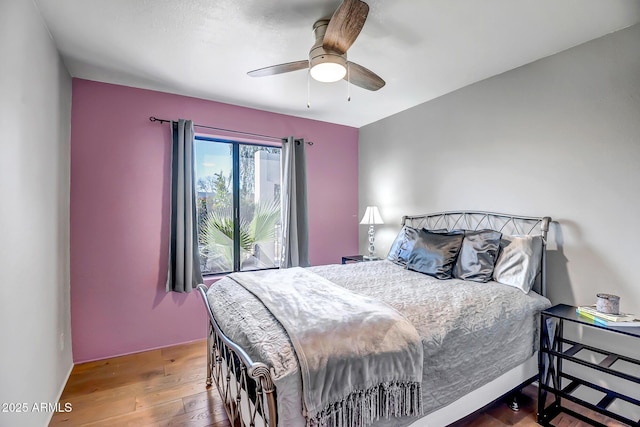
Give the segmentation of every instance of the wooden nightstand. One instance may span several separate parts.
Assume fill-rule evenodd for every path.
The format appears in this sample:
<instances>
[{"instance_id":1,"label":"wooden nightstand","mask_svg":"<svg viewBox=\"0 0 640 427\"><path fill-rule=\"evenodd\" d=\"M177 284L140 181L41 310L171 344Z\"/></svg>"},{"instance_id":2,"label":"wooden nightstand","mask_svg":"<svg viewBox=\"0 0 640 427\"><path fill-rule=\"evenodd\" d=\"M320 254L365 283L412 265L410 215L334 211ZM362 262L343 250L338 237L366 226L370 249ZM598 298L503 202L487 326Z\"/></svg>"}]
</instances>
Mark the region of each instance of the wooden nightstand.
<instances>
[{"instance_id":1,"label":"wooden nightstand","mask_svg":"<svg viewBox=\"0 0 640 427\"><path fill-rule=\"evenodd\" d=\"M601 386L582 378L566 373L563 369L563 360L637 384L640 390L640 377L623 371L624 366L613 366L618 362L623 365L628 364L640 366L640 360L611 352L607 350L565 338L563 330L565 322L573 322L589 328L597 328L613 333L623 335L630 339L640 339L640 327L604 326L576 313L577 307L561 304L541 312L539 364L538 423L547 426L559 413L564 412L586 423L598 426L604 425L572 410L562 406L561 398L571 401L591 410L630 425L640 425L640 420L629 418L613 411L612 403L622 402L638 409L640 405L639 395L629 396ZM585 388L600 394L598 402L588 402L575 395L576 390ZM583 350L605 356L599 363L595 363L577 354ZM553 401L546 406L547 394L552 395Z\"/></svg>"}]
</instances>

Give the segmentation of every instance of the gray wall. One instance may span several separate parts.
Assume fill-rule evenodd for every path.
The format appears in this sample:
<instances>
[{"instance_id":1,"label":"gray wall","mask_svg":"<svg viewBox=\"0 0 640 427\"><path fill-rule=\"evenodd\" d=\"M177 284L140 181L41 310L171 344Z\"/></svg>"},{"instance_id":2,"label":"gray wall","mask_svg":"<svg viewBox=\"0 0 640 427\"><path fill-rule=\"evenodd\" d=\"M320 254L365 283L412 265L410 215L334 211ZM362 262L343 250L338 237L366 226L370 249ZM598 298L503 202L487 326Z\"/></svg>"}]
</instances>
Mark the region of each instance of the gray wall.
<instances>
[{"instance_id":1,"label":"gray wall","mask_svg":"<svg viewBox=\"0 0 640 427\"><path fill-rule=\"evenodd\" d=\"M0 4L0 78L0 239L0 398L0 403L27 403L28 413L0 413L0 426L47 426L52 412L33 412L33 404L56 403L72 367L69 296L69 161L71 80L33 2L29 0L3 0Z\"/></svg>"},{"instance_id":2,"label":"gray wall","mask_svg":"<svg viewBox=\"0 0 640 427\"><path fill-rule=\"evenodd\" d=\"M359 207L362 214L366 205L377 204L386 223L378 228L376 238L378 255L385 255L398 229L401 216L442 210L473 209L528 215L550 215L555 221L550 243L549 272L550 299L555 303L584 304L595 303L595 293L604 291L621 295L621 309L640 314L640 286L637 267L640 261L640 212L640 24L475 84L361 128L359 134ZM366 250L366 231L363 226L359 233L361 254Z\"/></svg>"},{"instance_id":3,"label":"gray wall","mask_svg":"<svg viewBox=\"0 0 640 427\"><path fill-rule=\"evenodd\" d=\"M621 296L621 309L640 315L640 282L637 268L640 262L640 24L475 84L362 128L359 132L359 205L361 215L368 204L377 204L386 224L377 228L377 253L384 256L399 229L401 215L460 209L484 210L536 216L550 215L554 220L549 241L548 286L551 302L578 305L595 303L597 292L610 292ZM576 328L569 324L566 329L567 336L630 356L640 354L640 341L588 328ZM631 396L637 396L637 385L565 362L567 370ZM360 251L366 252L366 229L360 229ZM627 407L623 412L634 419L640 418L640 409L631 410ZM587 360L598 361L603 357L586 353ZM640 376L640 369L626 371ZM602 396L591 396L594 403Z\"/></svg>"}]
</instances>

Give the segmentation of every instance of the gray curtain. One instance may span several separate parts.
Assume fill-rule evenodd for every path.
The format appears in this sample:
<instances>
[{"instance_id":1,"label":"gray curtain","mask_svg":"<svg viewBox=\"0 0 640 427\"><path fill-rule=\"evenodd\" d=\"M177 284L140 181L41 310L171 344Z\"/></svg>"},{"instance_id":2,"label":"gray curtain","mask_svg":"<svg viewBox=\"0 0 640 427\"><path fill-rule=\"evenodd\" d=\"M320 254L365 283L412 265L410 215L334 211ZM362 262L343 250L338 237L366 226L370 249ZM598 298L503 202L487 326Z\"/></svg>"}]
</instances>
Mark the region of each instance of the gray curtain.
<instances>
[{"instance_id":1,"label":"gray curtain","mask_svg":"<svg viewBox=\"0 0 640 427\"><path fill-rule=\"evenodd\" d=\"M181 119L177 122L171 122L172 144L171 171L170 245L166 288L167 292L189 292L200 283L203 283L198 250L196 204L194 186L194 133L192 121Z\"/></svg>"},{"instance_id":2,"label":"gray curtain","mask_svg":"<svg viewBox=\"0 0 640 427\"><path fill-rule=\"evenodd\" d=\"M281 190L282 202L282 217L283 251L280 268L285 268L299 266L305 267L310 265L308 251L308 229L306 183L306 145L303 139L296 139L289 137L283 140L282 157L282 186Z\"/></svg>"}]
</instances>

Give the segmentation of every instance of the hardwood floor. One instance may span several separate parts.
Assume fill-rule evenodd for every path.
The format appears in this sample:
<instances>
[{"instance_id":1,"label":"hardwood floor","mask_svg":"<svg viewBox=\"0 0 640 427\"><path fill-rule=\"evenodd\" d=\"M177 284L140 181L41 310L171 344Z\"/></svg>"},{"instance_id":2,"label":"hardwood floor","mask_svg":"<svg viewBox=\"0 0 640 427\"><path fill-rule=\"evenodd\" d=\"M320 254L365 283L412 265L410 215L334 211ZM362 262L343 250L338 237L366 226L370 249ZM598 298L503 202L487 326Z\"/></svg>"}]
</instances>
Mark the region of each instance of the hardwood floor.
<instances>
[{"instance_id":1,"label":"hardwood floor","mask_svg":"<svg viewBox=\"0 0 640 427\"><path fill-rule=\"evenodd\" d=\"M206 340L192 343L77 365L73 369L60 401L62 408L67 402L72 404L72 411L55 413L49 426L140 426L229 427L230 425L217 390L213 387L207 390L205 385L206 369ZM537 390L534 386L528 386L524 390L520 412L513 412L502 402L495 403L453 424L452 427L486 426L491 427L514 426L522 427L537 426L535 419ZM572 418L558 416L554 422L555 426L576 427L585 425ZM611 423L607 425L616 426L621 424Z\"/></svg>"},{"instance_id":2,"label":"hardwood floor","mask_svg":"<svg viewBox=\"0 0 640 427\"><path fill-rule=\"evenodd\" d=\"M73 369L60 400L62 406L68 401L72 406L72 412L54 414L50 426L153 426L226 427L230 425L220 398L215 387L206 389L206 340L192 343L76 365Z\"/></svg>"}]
</instances>

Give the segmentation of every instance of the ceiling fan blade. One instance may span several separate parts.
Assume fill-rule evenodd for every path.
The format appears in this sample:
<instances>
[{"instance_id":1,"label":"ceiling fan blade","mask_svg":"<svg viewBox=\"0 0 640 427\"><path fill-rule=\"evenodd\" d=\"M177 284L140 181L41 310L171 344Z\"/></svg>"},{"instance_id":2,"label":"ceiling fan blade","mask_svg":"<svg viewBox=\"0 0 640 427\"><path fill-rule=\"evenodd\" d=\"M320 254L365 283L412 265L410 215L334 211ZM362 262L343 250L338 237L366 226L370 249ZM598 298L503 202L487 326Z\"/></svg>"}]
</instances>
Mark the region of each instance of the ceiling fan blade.
<instances>
[{"instance_id":1,"label":"ceiling fan blade","mask_svg":"<svg viewBox=\"0 0 640 427\"><path fill-rule=\"evenodd\" d=\"M309 60L302 60L293 62L276 65L250 71L247 74L252 77L260 77L274 75L279 74L305 69L309 67Z\"/></svg>"},{"instance_id":2,"label":"ceiling fan blade","mask_svg":"<svg viewBox=\"0 0 640 427\"><path fill-rule=\"evenodd\" d=\"M376 91L386 85L385 81L373 72L362 66L348 60L348 71L344 78L344 79L355 85L367 90Z\"/></svg>"},{"instance_id":3,"label":"ceiling fan blade","mask_svg":"<svg viewBox=\"0 0 640 427\"><path fill-rule=\"evenodd\" d=\"M335 51L343 55L355 41L364 25L369 11L369 6L364 2L360 0L344 0L343 2L334 13L328 24L323 40L323 49L328 50Z\"/></svg>"}]
</instances>

